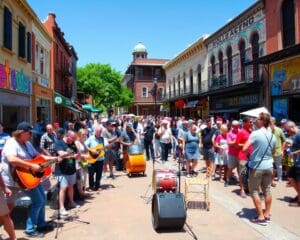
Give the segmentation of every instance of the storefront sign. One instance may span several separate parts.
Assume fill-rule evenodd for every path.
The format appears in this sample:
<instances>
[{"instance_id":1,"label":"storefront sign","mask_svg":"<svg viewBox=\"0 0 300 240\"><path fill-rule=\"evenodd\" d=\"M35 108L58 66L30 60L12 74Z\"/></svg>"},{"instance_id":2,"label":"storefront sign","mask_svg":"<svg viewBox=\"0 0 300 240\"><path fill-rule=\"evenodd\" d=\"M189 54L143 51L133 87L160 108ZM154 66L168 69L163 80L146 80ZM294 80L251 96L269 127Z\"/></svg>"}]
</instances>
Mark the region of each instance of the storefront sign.
<instances>
[{"instance_id":1,"label":"storefront sign","mask_svg":"<svg viewBox=\"0 0 300 240\"><path fill-rule=\"evenodd\" d=\"M241 23L235 26L229 31L215 39L212 43L212 46L215 47L216 47L221 44L225 41L226 41L234 37L249 27L254 23L254 16L250 16L250 17Z\"/></svg>"},{"instance_id":2,"label":"storefront sign","mask_svg":"<svg viewBox=\"0 0 300 240\"><path fill-rule=\"evenodd\" d=\"M259 98L258 94L251 94L249 95L237 96L233 97L217 99L212 101L212 109L216 110L221 109L231 108L242 107L246 106L257 105L259 102Z\"/></svg>"},{"instance_id":3,"label":"storefront sign","mask_svg":"<svg viewBox=\"0 0 300 240\"><path fill-rule=\"evenodd\" d=\"M271 81L271 95L273 96L277 96L287 94L291 94L295 93L300 92L300 57L295 58L287 60L283 62L275 64L270 65Z\"/></svg>"},{"instance_id":4,"label":"storefront sign","mask_svg":"<svg viewBox=\"0 0 300 240\"><path fill-rule=\"evenodd\" d=\"M72 103L71 100L57 93L54 93L54 100L55 104L62 105L68 107L72 107Z\"/></svg>"},{"instance_id":5,"label":"storefront sign","mask_svg":"<svg viewBox=\"0 0 300 240\"><path fill-rule=\"evenodd\" d=\"M48 87L49 87L49 80L47 79L39 79L38 82L41 86Z\"/></svg>"},{"instance_id":6,"label":"storefront sign","mask_svg":"<svg viewBox=\"0 0 300 240\"><path fill-rule=\"evenodd\" d=\"M23 69L22 69L18 72L14 70L9 68L9 64L7 60L5 64L5 65L0 64L0 88L5 88L29 94L31 94L31 79L28 77L24 75Z\"/></svg>"}]
</instances>

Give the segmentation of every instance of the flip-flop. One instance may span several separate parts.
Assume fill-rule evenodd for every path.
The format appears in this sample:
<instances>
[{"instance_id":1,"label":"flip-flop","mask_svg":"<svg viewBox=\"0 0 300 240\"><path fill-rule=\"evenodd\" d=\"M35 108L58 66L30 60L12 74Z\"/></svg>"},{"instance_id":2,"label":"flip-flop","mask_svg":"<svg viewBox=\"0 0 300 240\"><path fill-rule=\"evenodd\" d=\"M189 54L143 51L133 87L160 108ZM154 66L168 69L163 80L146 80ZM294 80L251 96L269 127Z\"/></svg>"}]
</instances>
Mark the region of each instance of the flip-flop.
<instances>
[{"instance_id":1,"label":"flip-flop","mask_svg":"<svg viewBox=\"0 0 300 240\"><path fill-rule=\"evenodd\" d=\"M266 220L264 219L261 220L260 218L259 220L257 216L256 218L250 219L250 222L261 225L262 226L266 226L267 224Z\"/></svg>"}]
</instances>

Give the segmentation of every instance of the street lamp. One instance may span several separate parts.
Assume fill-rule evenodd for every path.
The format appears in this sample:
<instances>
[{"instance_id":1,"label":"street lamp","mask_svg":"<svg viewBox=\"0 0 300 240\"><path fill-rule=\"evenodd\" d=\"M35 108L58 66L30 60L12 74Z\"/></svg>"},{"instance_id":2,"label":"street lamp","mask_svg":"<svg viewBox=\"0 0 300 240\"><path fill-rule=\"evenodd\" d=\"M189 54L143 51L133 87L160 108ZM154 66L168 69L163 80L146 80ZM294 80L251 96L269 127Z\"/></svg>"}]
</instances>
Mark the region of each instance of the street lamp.
<instances>
[{"instance_id":1,"label":"street lamp","mask_svg":"<svg viewBox=\"0 0 300 240\"><path fill-rule=\"evenodd\" d=\"M156 120L157 114L157 78L154 78L153 81L154 85L153 89L154 105L154 112L155 118Z\"/></svg>"}]
</instances>

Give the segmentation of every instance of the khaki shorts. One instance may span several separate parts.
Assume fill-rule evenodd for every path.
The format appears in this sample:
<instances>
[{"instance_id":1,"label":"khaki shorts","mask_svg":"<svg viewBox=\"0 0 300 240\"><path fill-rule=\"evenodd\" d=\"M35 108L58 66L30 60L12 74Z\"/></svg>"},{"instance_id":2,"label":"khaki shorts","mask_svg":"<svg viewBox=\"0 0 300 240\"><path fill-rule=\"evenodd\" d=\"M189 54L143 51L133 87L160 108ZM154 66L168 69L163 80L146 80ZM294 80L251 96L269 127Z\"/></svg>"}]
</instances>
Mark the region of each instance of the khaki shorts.
<instances>
[{"instance_id":1,"label":"khaki shorts","mask_svg":"<svg viewBox=\"0 0 300 240\"><path fill-rule=\"evenodd\" d=\"M0 194L0 216L4 216L8 214L9 214L9 210L7 204L4 194L1 189Z\"/></svg>"},{"instance_id":2,"label":"khaki shorts","mask_svg":"<svg viewBox=\"0 0 300 240\"><path fill-rule=\"evenodd\" d=\"M262 192L263 192L264 196L271 195L270 189L271 187L273 171L273 168L269 168L271 169L255 169L257 170L250 169L249 180L249 189L251 196L258 196L260 188L261 188Z\"/></svg>"}]
</instances>

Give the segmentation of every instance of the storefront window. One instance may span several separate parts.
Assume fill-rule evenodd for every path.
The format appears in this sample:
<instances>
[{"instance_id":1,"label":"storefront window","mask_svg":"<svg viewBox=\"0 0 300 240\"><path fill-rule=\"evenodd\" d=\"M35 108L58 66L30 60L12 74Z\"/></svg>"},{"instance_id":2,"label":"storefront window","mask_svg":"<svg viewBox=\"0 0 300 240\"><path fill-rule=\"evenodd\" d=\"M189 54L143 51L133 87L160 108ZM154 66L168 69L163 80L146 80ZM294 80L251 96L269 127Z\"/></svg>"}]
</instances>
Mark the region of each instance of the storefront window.
<instances>
[{"instance_id":1,"label":"storefront window","mask_svg":"<svg viewBox=\"0 0 300 240\"><path fill-rule=\"evenodd\" d=\"M22 121L29 121L29 109L28 107L12 106L6 106L6 105L2 107L3 117L3 122L4 128L6 132L11 133L15 130L16 130L17 124L21 122Z\"/></svg>"},{"instance_id":2,"label":"storefront window","mask_svg":"<svg viewBox=\"0 0 300 240\"><path fill-rule=\"evenodd\" d=\"M50 100L39 98L37 98L36 101L36 119L42 120L46 123L50 123Z\"/></svg>"}]
</instances>

